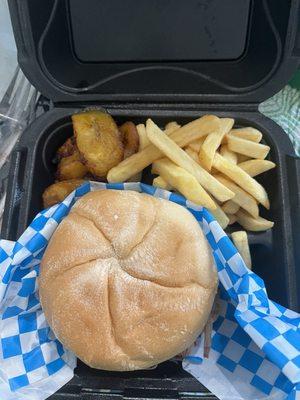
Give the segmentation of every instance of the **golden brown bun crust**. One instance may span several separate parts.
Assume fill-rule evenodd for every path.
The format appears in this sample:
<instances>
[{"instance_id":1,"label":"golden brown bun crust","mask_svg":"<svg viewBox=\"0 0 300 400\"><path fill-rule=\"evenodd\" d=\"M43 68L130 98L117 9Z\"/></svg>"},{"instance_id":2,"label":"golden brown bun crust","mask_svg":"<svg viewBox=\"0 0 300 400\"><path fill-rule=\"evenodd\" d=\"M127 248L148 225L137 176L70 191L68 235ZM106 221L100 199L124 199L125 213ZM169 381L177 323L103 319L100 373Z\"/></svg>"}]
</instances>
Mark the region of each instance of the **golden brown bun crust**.
<instances>
[{"instance_id":1,"label":"golden brown bun crust","mask_svg":"<svg viewBox=\"0 0 300 400\"><path fill-rule=\"evenodd\" d=\"M186 209L174 203L131 191L104 190L89 193L78 200L67 217L60 224L50 241L42 261L39 281L41 302L47 319L58 339L88 365L95 368L110 370L127 370L144 369L171 358L191 345L203 329L209 316L217 287L217 276L208 244L196 220Z\"/></svg>"}]
</instances>

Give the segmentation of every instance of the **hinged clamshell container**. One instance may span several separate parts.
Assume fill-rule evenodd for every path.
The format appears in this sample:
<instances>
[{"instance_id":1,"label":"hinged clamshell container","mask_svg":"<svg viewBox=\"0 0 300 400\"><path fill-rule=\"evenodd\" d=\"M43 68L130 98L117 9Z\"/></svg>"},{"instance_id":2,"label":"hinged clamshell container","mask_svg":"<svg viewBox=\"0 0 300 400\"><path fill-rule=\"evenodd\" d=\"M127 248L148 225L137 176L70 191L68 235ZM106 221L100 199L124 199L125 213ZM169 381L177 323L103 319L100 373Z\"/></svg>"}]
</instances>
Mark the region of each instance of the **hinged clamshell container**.
<instances>
[{"instance_id":1,"label":"hinged clamshell container","mask_svg":"<svg viewBox=\"0 0 300 400\"><path fill-rule=\"evenodd\" d=\"M262 210L262 215L275 221L274 229L265 232L249 233L249 237L254 269L265 281L270 298L294 310L300 310L300 174L300 163L287 136L278 125L259 113L258 104L280 90L288 81L299 64L300 54L300 0L166 0L8 0L17 47L20 66L31 83L44 95L52 100L54 106L26 129L12 155L5 213L1 237L14 240L19 236L42 206L42 194L45 188L54 181L55 166L52 161L57 149L72 133L71 115L88 106L100 106L106 108L120 124L128 119L138 124L151 116L160 126L173 119L182 124L208 113L235 118L236 126L253 126L263 133L264 141L271 147L270 158L278 166L258 179L265 187L270 197L271 210ZM214 397L194 378L185 372L178 361L168 361L151 370L122 373L94 370L79 362L73 379L50 399L87 399L158 398L162 399L195 398L210 399ZM145 170L142 180L151 184L150 172Z\"/></svg>"}]
</instances>

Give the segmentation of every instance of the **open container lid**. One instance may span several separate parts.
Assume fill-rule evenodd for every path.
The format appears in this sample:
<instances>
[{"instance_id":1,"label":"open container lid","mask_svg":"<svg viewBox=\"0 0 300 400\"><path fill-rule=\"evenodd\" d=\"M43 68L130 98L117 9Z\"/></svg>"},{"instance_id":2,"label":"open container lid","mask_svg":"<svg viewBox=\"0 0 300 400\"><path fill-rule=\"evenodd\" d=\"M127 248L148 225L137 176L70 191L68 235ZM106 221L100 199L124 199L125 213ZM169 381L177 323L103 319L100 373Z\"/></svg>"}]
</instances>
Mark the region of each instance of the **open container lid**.
<instances>
[{"instance_id":1,"label":"open container lid","mask_svg":"<svg viewBox=\"0 0 300 400\"><path fill-rule=\"evenodd\" d=\"M141 102L257 103L271 96L283 87L299 64L300 52L300 0L138 0L9 0L10 13L17 45L20 66L29 80L42 94L56 102L120 101Z\"/></svg>"}]
</instances>

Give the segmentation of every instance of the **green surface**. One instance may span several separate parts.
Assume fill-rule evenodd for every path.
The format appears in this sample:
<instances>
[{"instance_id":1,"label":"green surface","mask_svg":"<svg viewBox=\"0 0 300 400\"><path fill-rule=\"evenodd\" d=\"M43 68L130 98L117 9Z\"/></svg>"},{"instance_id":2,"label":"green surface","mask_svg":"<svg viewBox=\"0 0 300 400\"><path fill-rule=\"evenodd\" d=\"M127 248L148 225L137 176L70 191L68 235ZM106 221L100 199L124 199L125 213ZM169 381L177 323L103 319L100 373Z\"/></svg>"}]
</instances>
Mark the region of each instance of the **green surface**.
<instances>
[{"instance_id":1,"label":"green surface","mask_svg":"<svg viewBox=\"0 0 300 400\"><path fill-rule=\"evenodd\" d=\"M291 86L299 90L300 90L300 68L294 75L290 82L289 83Z\"/></svg>"},{"instance_id":2,"label":"green surface","mask_svg":"<svg viewBox=\"0 0 300 400\"><path fill-rule=\"evenodd\" d=\"M260 104L259 109L261 113L274 120L279 125L282 127L289 137L295 149L296 154L300 157L300 70L298 70L288 84L282 90L266 101Z\"/></svg>"}]
</instances>

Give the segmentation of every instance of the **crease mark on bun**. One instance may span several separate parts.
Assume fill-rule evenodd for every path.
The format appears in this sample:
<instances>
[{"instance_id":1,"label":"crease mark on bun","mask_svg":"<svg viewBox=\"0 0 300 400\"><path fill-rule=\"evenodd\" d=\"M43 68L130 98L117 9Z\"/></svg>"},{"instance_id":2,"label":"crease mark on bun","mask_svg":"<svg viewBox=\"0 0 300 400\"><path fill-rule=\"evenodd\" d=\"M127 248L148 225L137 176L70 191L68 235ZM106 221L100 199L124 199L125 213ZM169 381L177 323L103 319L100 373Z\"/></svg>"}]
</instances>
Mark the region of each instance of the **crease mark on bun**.
<instances>
[{"instance_id":1,"label":"crease mark on bun","mask_svg":"<svg viewBox=\"0 0 300 400\"><path fill-rule=\"evenodd\" d=\"M122 258L118 255L112 243L109 238L105 235L100 227L89 217L84 213L82 209L73 209L71 212L87 220L93 224L95 228L99 231L110 245L115 256L118 262L120 269L126 273L130 277L138 280L155 284L161 287L168 288L186 288L194 286L203 287L205 290L210 288L193 280L188 283L184 285L169 285L161 284L151 279L142 278L134 275L122 266L122 261L129 259L134 251L138 249L139 245L141 245L147 237L152 231L156 224L158 215L157 207L154 207L155 214L154 215L153 221L151 225L147 231L143 236L139 242L133 246L129 253L126 257ZM90 261L95 261L101 258L98 257Z\"/></svg>"},{"instance_id":2,"label":"crease mark on bun","mask_svg":"<svg viewBox=\"0 0 300 400\"><path fill-rule=\"evenodd\" d=\"M115 344L120 350L124 355L128 356L128 355L124 350L117 339L116 331L115 328L115 324L113 314L111 309L111 305L110 300L111 299L110 292L110 276L111 268L109 268L107 274L107 303L108 313L110 321L111 327L111 337Z\"/></svg>"},{"instance_id":3,"label":"crease mark on bun","mask_svg":"<svg viewBox=\"0 0 300 400\"><path fill-rule=\"evenodd\" d=\"M146 231L142 237L131 249L129 253L126 257L120 257L115 248L112 242L105 234L101 228L88 216L84 213L82 209L77 209L70 211L76 215L81 216L79 217L84 218L93 224L95 228L99 231L110 245L114 253L114 254L118 260L131 258L130 257L133 251L137 249L139 245L143 243L143 242L153 229L155 225L157 220L157 216L158 212L156 207L153 207L155 212L154 215L153 221L151 225L147 231Z\"/></svg>"},{"instance_id":4,"label":"crease mark on bun","mask_svg":"<svg viewBox=\"0 0 300 400\"><path fill-rule=\"evenodd\" d=\"M180 289L192 287L200 287L206 289L204 290L208 289L204 287L197 282L193 281L190 282L184 285L169 285L161 284L157 282L154 280L142 278L138 276L133 275L132 273L123 268L120 262L123 260L119 260L120 268L126 275L134 279L145 282L151 283L158 286L168 289Z\"/></svg>"},{"instance_id":5,"label":"crease mark on bun","mask_svg":"<svg viewBox=\"0 0 300 400\"><path fill-rule=\"evenodd\" d=\"M152 231L155 225L156 225L158 212L157 209L157 207L153 207L155 212L154 211L154 216L153 221L151 225L147 231L148 232L145 232L143 236L131 249L129 253L126 257L123 257L123 259L127 259L131 257L132 253L138 248L138 246L142 244L147 237Z\"/></svg>"},{"instance_id":6,"label":"crease mark on bun","mask_svg":"<svg viewBox=\"0 0 300 400\"><path fill-rule=\"evenodd\" d=\"M70 267L63 270L59 272L56 276L52 278L50 283L52 284L59 278L60 278L66 273L78 267L83 267L87 264L89 264L92 262L96 261L100 259L99 257L94 257L88 260L83 263L82 262L71 266ZM107 258L103 258L104 260Z\"/></svg>"},{"instance_id":7,"label":"crease mark on bun","mask_svg":"<svg viewBox=\"0 0 300 400\"><path fill-rule=\"evenodd\" d=\"M89 263L100 259L102 258L97 255L97 256L92 255L94 256L89 257L83 264L71 263L65 266L62 266L61 263L54 265L54 267L48 269L53 269L56 274L53 277L51 272L51 279L52 281L56 280L59 276L68 271L78 266L83 265L86 263ZM72 209L70 213L75 214L75 216L79 217L86 220L92 224L98 232L103 235L104 239L106 240L112 251L114 255L115 253L114 249L111 243L103 233L96 225L93 220L90 219L80 213L76 212ZM41 275L40 273L39 281L41 284L42 280L42 279ZM52 260L51 259L47 262L53 264ZM60 224L56 230L60 229L61 225ZM61 223L65 223L66 220L65 220ZM104 256L103 259L105 259Z\"/></svg>"},{"instance_id":8,"label":"crease mark on bun","mask_svg":"<svg viewBox=\"0 0 300 400\"><path fill-rule=\"evenodd\" d=\"M101 228L89 217L85 214L81 208L71 209L71 213L81 217L82 218L86 219L88 221L93 224L94 227L102 234L105 239L110 245L115 255L117 256L115 249L111 241L105 234Z\"/></svg>"}]
</instances>

